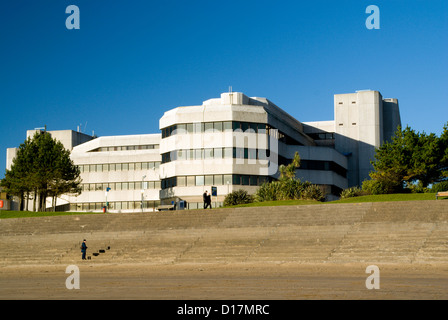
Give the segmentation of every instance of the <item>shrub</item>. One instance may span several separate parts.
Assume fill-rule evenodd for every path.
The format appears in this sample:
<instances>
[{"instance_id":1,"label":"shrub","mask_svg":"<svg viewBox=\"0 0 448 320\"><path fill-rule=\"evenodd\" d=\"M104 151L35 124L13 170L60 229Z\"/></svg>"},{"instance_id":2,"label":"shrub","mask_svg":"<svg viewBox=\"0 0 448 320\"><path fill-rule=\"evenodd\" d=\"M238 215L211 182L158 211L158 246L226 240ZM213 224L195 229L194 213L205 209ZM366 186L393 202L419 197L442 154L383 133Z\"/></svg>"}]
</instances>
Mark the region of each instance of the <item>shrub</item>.
<instances>
[{"instance_id":1,"label":"shrub","mask_svg":"<svg viewBox=\"0 0 448 320\"><path fill-rule=\"evenodd\" d=\"M435 193L444 191L448 191L448 181L443 181L439 183L433 185L431 189L431 192Z\"/></svg>"},{"instance_id":2,"label":"shrub","mask_svg":"<svg viewBox=\"0 0 448 320\"><path fill-rule=\"evenodd\" d=\"M286 178L288 179L282 179L278 181L274 181L269 183L265 183L259 187L255 195L255 201L261 202L265 201L288 200L292 200L305 199L322 201L324 198L322 190L316 185L312 185L309 181L302 182L298 179Z\"/></svg>"},{"instance_id":3,"label":"shrub","mask_svg":"<svg viewBox=\"0 0 448 320\"><path fill-rule=\"evenodd\" d=\"M257 190L257 191L255 195L255 201L263 202L264 201L271 201L280 200L281 196L281 185L279 181L275 181L268 183L270 182L263 183Z\"/></svg>"},{"instance_id":4,"label":"shrub","mask_svg":"<svg viewBox=\"0 0 448 320\"><path fill-rule=\"evenodd\" d=\"M382 182L377 180L371 179L373 180L367 180L363 181L362 186L362 190L367 193L370 194L374 195L383 194L393 193L393 191L394 191L392 186L389 186Z\"/></svg>"},{"instance_id":5,"label":"shrub","mask_svg":"<svg viewBox=\"0 0 448 320\"><path fill-rule=\"evenodd\" d=\"M341 193L340 197L342 199L354 197L365 195L367 192L358 187L352 187L350 188L344 189Z\"/></svg>"},{"instance_id":6,"label":"shrub","mask_svg":"<svg viewBox=\"0 0 448 320\"><path fill-rule=\"evenodd\" d=\"M253 196L249 195L246 190L239 189L239 190L234 191L226 196L224 200L224 206L230 206L234 205L250 203L254 201Z\"/></svg>"},{"instance_id":7,"label":"shrub","mask_svg":"<svg viewBox=\"0 0 448 320\"><path fill-rule=\"evenodd\" d=\"M321 189L319 186L311 184L308 184L303 190L302 195L302 199L312 200L323 201L325 198Z\"/></svg>"}]
</instances>

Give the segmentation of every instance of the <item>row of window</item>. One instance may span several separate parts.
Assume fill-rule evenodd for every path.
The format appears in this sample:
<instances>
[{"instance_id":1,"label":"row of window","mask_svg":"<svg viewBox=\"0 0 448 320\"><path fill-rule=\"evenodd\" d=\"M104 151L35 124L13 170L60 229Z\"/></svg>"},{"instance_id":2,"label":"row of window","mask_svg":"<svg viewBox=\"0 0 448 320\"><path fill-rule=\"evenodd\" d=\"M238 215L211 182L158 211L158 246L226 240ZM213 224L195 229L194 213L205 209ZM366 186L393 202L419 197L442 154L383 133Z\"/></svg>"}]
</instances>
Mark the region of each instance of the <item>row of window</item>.
<instances>
[{"instance_id":1,"label":"row of window","mask_svg":"<svg viewBox=\"0 0 448 320\"><path fill-rule=\"evenodd\" d=\"M109 188L116 191L127 190L139 190L156 189L160 190L161 186L161 181L138 181L136 182L120 182L98 183L91 183L81 184L81 191L105 191Z\"/></svg>"},{"instance_id":2,"label":"row of window","mask_svg":"<svg viewBox=\"0 0 448 320\"><path fill-rule=\"evenodd\" d=\"M238 132L251 133L266 134L275 138L285 143L293 145L302 145L302 144L291 138L268 124L247 122L231 121L220 121L218 122L209 122L187 123L173 125L162 129L162 139L178 134L206 133L219 132Z\"/></svg>"},{"instance_id":3,"label":"row of window","mask_svg":"<svg viewBox=\"0 0 448 320\"><path fill-rule=\"evenodd\" d=\"M269 160L270 150L266 149L237 148L233 147L226 147L224 148L214 148L196 149L192 149L174 150L170 152L162 154L162 164L178 160L191 160L224 159L244 159L265 160Z\"/></svg>"},{"instance_id":4,"label":"row of window","mask_svg":"<svg viewBox=\"0 0 448 320\"><path fill-rule=\"evenodd\" d=\"M142 201L117 201L115 202L108 202L108 207L107 205L108 210L129 210L142 209ZM89 203L70 203L70 212L83 211L100 211L107 204L104 202L93 202ZM156 209L160 205L160 201L143 201L143 209Z\"/></svg>"},{"instance_id":5,"label":"row of window","mask_svg":"<svg viewBox=\"0 0 448 320\"><path fill-rule=\"evenodd\" d=\"M117 202L108 202L107 210L142 210L142 201L119 201ZM74 203L70 204L70 212L85 211L87 212L92 211L101 211L106 204L107 203L101 202L96 202L94 203ZM151 210L156 211L158 206L160 205L160 201L143 201L143 210ZM186 209L203 209L203 202L186 202ZM218 208L223 206L223 202L218 202L212 201L212 208Z\"/></svg>"},{"instance_id":6,"label":"row of window","mask_svg":"<svg viewBox=\"0 0 448 320\"><path fill-rule=\"evenodd\" d=\"M102 147L89 151L92 152L105 152L120 151L139 150L144 150L159 149L159 145L157 144L152 144L150 145L138 145L122 146Z\"/></svg>"},{"instance_id":7,"label":"row of window","mask_svg":"<svg viewBox=\"0 0 448 320\"><path fill-rule=\"evenodd\" d=\"M347 169L346 169L340 165L333 161L315 160L301 160L299 170L312 170L331 171L345 178L347 177ZM291 160L286 158L279 155L278 158L278 165L287 165L291 163Z\"/></svg>"},{"instance_id":8,"label":"row of window","mask_svg":"<svg viewBox=\"0 0 448 320\"><path fill-rule=\"evenodd\" d=\"M259 186L266 182L271 181L271 178L267 176L247 175L230 174L225 175L208 175L186 176L179 176L163 179L161 184L161 188L164 189L176 187L205 186L233 185Z\"/></svg>"},{"instance_id":9,"label":"row of window","mask_svg":"<svg viewBox=\"0 0 448 320\"><path fill-rule=\"evenodd\" d=\"M262 133L266 134L266 130L269 126L265 124L244 122L228 121L221 121L217 122L209 122L176 124L162 129L162 139L168 137L172 135L181 134L203 133L205 132L209 133L214 132L230 132L240 130L244 132Z\"/></svg>"},{"instance_id":10,"label":"row of window","mask_svg":"<svg viewBox=\"0 0 448 320\"><path fill-rule=\"evenodd\" d=\"M86 172L98 172L121 171L135 171L153 169L158 169L160 165L160 162L138 162L136 163L125 163L103 164L95 164L77 165L80 169L81 173Z\"/></svg>"},{"instance_id":11,"label":"row of window","mask_svg":"<svg viewBox=\"0 0 448 320\"><path fill-rule=\"evenodd\" d=\"M334 140L335 138L335 137L334 133L309 133L308 136L315 140Z\"/></svg>"}]
</instances>

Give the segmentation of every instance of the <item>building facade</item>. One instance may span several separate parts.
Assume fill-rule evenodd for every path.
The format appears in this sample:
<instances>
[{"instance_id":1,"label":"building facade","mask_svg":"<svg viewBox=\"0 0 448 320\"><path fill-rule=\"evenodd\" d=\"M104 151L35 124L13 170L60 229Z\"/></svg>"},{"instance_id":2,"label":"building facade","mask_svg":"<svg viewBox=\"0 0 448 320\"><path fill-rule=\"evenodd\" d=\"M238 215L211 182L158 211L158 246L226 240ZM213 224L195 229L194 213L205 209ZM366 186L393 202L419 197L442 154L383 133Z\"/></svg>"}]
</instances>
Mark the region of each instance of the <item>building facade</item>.
<instances>
[{"instance_id":1,"label":"building facade","mask_svg":"<svg viewBox=\"0 0 448 320\"><path fill-rule=\"evenodd\" d=\"M368 91L334 95L335 120L301 123L266 98L250 97L238 92L223 93L219 98L204 101L202 105L178 107L165 112L159 122L160 133L154 134L100 137L85 137L81 139L65 139L67 148L72 150L71 156L75 164L81 168L82 194L75 197L67 195L59 199L59 204L72 211L100 211L106 206L109 211L117 212L154 211L161 205L169 205L190 209L201 208L203 204L202 194L213 189L212 206L220 206L228 193L238 189L244 189L253 194L260 185L279 178L278 165L290 163L296 151L301 156L301 165L295 173L298 178L320 185L329 201L338 198L341 191L348 187L359 185L368 177L375 150L385 141L390 139L401 122L397 99L383 99L379 91ZM8 149L8 162L11 163L14 151ZM55 137L62 140L60 133L49 131Z\"/></svg>"}]
</instances>

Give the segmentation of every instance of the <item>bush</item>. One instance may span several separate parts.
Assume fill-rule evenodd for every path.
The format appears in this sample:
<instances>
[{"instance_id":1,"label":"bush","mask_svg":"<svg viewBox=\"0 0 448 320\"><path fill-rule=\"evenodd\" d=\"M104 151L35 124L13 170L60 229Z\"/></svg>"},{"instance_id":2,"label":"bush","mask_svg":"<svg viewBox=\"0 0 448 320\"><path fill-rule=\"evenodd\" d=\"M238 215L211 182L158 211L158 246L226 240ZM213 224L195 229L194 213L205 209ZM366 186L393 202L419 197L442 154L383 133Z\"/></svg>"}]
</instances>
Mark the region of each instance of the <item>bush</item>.
<instances>
[{"instance_id":1,"label":"bush","mask_svg":"<svg viewBox=\"0 0 448 320\"><path fill-rule=\"evenodd\" d=\"M245 190L240 189L235 191L234 191L226 196L224 200L224 206L230 206L234 205L250 203L254 201L253 196L249 195L247 191Z\"/></svg>"},{"instance_id":2,"label":"bush","mask_svg":"<svg viewBox=\"0 0 448 320\"><path fill-rule=\"evenodd\" d=\"M431 189L431 192L435 193L444 191L448 191L448 181L443 181L439 183L433 185Z\"/></svg>"},{"instance_id":3,"label":"bush","mask_svg":"<svg viewBox=\"0 0 448 320\"><path fill-rule=\"evenodd\" d=\"M255 201L261 202L265 201L288 200L294 200L305 199L322 201L324 198L322 191L317 185L312 185L309 181L302 182L298 179L293 179L289 178L287 179L282 179L278 181L274 181L269 183L265 183L259 187L255 195Z\"/></svg>"},{"instance_id":4,"label":"bush","mask_svg":"<svg viewBox=\"0 0 448 320\"><path fill-rule=\"evenodd\" d=\"M362 186L362 190L367 193L373 195L384 194L393 193L393 187L389 186L382 182L377 180L367 180L363 181Z\"/></svg>"},{"instance_id":5,"label":"bush","mask_svg":"<svg viewBox=\"0 0 448 320\"><path fill-rule=\"evenodd\" d=\"M281 196L281 185L279 181L275 181L271 182L268 182L264 183L258 188L256 193L255 196L255 201L261 202L266 201L273 201L280 200Z\"/></svg>"},{"instance_id":6,"label":"bush","mask_svg":"<svg viewBox=\"0 0 448 320\"><path fill-rule=\"evenodd\" d=\"M312 200L323 201L325 198L321 189L319 186L311 184L308 184L303 190L302 195L302 199Z\"/></svg>"},{"instance_id":7,"label":"bush","mask_svg":"<svg viewBox=\"0 0 448 320\"><path fill-rule=\"evenodd\" d=\"M367 193L367 192L358 187L352 187L343 190L340 195L341 199L344 199L368 194Z\"/></svg>"}]
</instances>

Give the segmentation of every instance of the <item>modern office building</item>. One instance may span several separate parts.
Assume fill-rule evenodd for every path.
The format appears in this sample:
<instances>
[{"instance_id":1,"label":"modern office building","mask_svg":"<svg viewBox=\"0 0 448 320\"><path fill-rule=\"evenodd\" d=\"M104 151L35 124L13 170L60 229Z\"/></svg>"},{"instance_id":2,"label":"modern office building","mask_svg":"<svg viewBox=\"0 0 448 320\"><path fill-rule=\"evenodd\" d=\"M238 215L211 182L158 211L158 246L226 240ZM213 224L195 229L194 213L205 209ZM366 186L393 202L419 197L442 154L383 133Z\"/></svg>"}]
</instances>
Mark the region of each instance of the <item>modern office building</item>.
<instances>
[{"instance_id":1,"label":"modern office building","mask_svg":"<svg viewBox=\"0 0 448 320\"><path fill-rule=\"evenodd\" d=\"M262 183L279 178L278 165L290 163L296 151L301 156L301 166L296 172L297 177L321 186L328 200L336 199L343 189L361 184L368 176L376 147L392 137L397 127L401 124L397 99L383 99L378 91L367 90L348 94L338 94L334 96L335 120L302 123L295 119L266 98L250 97L238 92L223 93L220 98L204 101L201 105L178 107L165 112L159 123L161 133L140 135L98 137L84 136L83 140L65 137L66 147L72 150L72 160L81 168L82 192L79 196L65 196L59 199L59 204L65 204L64 209L74 211L100 211L107 203L109 211L124 212L156 210L160 205L173 205L190 209L203 207L202 194L207 190L216 192L212 200L213 207L221 205L226 194L238 189L244 189L253 194ZM10 165L14 153L13 149L8 149L8 165ZM56 131L48 131L62 141L64 135ZM66 135L78 136L78 132L64 131Z\"/></svg>"}]
</instances>

